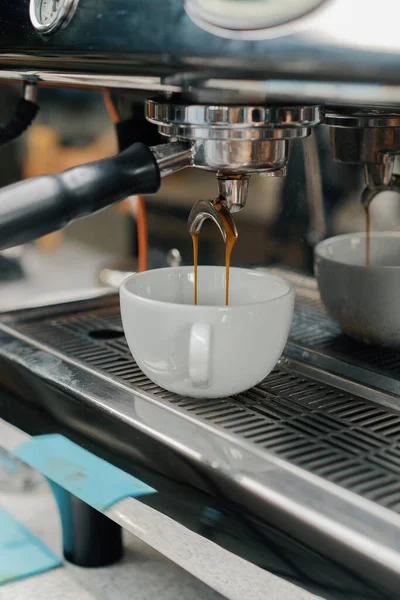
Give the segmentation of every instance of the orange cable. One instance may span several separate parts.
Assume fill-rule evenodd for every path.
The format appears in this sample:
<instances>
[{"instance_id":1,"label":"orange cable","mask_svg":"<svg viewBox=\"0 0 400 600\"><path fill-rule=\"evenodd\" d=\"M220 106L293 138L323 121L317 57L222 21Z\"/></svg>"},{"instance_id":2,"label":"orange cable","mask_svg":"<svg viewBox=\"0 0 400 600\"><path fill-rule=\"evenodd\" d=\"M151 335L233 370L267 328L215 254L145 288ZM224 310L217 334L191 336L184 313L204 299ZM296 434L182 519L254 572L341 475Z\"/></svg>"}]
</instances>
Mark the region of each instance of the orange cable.
<instances>
[{"instance_id":1,"label":"orange cable","mask_svg":"<svg viewBox=\"0 0 400 600\"><path fill-rule=\"evenodd\" d=\"M146 206L144 198L141 196L137 196L137 224L138 246L138 271L141 272L146 271L148 267L148 238L147 223Z\"/></svg>"},{"instance_id":2,"label":"orange cable","mask_svg":"<svg viewBox=\"0 0 400 600\"><path fill-rule=\"evenodd\" d=\"M104 90L103 93L104 102L105 106L110 118L115 126L120 120L119 115L111 98L110 91L108 90Z\"/></svg>"},{"instance_id":3,"label":"orange cable","mask_svg":"<svg viewBox=\"0 0 400 600\"><path fill-rule=\"evenodd\" d=\"M138 244L138 271L141 272L146 271L148 267L148 240L147 221L146 206L144 198L141 196L137 196L137 211L136 215ZM104 90L103 94L105 106L110 117L114 125L120 121L119 116L111 97L109 90Z\"/></svg>"}]
</instances>

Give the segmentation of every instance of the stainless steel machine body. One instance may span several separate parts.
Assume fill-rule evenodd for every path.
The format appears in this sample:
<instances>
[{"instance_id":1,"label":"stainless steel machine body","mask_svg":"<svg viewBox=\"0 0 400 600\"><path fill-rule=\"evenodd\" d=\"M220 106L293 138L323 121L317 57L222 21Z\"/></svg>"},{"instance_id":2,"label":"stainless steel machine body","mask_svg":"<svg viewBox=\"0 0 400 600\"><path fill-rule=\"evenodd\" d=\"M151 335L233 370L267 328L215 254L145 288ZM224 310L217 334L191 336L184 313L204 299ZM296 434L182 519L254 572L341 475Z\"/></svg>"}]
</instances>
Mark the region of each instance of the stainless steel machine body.
<instances>
[{"instance_id":1,"label":"stainless steel machine body","mask_svg":"<svg viewBox=\"0 0 400 600\"><path fill-rule=\"evenodd\" d=\"M234 398L200 401L171 395L147 380L133 362L122 333L117 297L34 309L0 316L0 416L33 434L59 431L153 484L159 492L158 509L263 568L269 569L327 598L397 598L400 581L400 362L395 352L366 347L346 339L322 309L314 280L283 273L296 283L298 300L292 332L280 366L258 387ZM289 4L274 0L149 0L61 0L50 6L46 0L27 0L0 8L0 79L6 82L113 89L113 98L122 121L130 121L133 104L142 104L168 144L150 147L162 177L191 166L216 172L220 192L232 213L244 207L249 174L258 172L283 177L291 140L306 137L320 122L331 128L335 159L365 165L367 187L363 199L366 204L382 189L398 189L398 179L393 173L393 158L398 152L400 101L400 42L397 25L400 8L395 0L381 0L376 11L366 11L362 0L303 0Z\"/></svg>"},{"instance_id":2,"label":"stainless steel machine body","mask_svg":"<svg viewBox=\"0 0 400 600\"><path fill-rule=\"evenodd\" d=\"M350 9L343 0L303 0L282 5L276 0L217 0L211 3L204 0L153 0L149 2L118 0L110 7L106 0L59 0L53 5L47 0L28 0L25 5L5 9L0 28L3 49L0 55L0 78L28 83L104 87L132 90L132 98L144 101L143 91L162 92L164 96L146 102L146 117L157 126L162 135L190 143L192 148L191 165L229 176L262 171L279 177L285 174L289 139L306 136L328 111L326 123L334 128L332 138L337 159L355 161L354 157L343 158L335 149L349 145L346 139L356 131L366 140L350 143L374 146L373 156L366 157L359 151L356 162L366 165L367 194L364 203L384 188L397 189L397 180L392 175L393 158L397 152L396 107L400 107L400 82L397 66L400 48L396 29L390 23L396 20L397 6L392 0L384 0L379 11L366 15L361 0L353 0ZM238 211L245 203L244 187L232 182L226 188L228 206ZM359 107L358 125L351 125L347 107ZM130 102L124 102L120 118L126 118ZM353 122L358 112L353 111ZM370 141L371 134L378 138Z\"/></svg>"},{"instance_id":3,"label":"stainless steel machine body","mask_svg":"<svg viewBox=\"0 0 400 600\"><path fill-rule=\"evenodd\" d=\"M206 4L210 7L219 3L173 0L153 0L149 3L138 0L116 0L111 4L106 0L60 0L55 18L64 26L45 34L35 31L29 16L29 1L25 0L16 6L4 6L0 27L1 43L1 77L11 81L30 80L59 85L79 85L176 93L186 89L198 103L223 103L224 97L239 104L276 103L310 104L331 103L337 105L395 106L399 102L398 39L396 24L397 6L392 0L382 0L376 10L366 12L363 0L353 0L350 6L343 0L327 0L313 11L302 2L295 3L303 17L288 18L280 30L274 20L268 28L269 16L261 20L258 14L250 28L239 12L241 28L233 29L230 22L216 30L193 21L193 7ZM246 8L247 16L252 14L248 0L230 3L225 12L226 19L233 17L234 9ZM259 8L281 10L281 2L257 2ZM75 10L70 20L59 14L71 4ZM40 10L42 0L36 0L34 7Z\"/></svg>"}]
</instances>

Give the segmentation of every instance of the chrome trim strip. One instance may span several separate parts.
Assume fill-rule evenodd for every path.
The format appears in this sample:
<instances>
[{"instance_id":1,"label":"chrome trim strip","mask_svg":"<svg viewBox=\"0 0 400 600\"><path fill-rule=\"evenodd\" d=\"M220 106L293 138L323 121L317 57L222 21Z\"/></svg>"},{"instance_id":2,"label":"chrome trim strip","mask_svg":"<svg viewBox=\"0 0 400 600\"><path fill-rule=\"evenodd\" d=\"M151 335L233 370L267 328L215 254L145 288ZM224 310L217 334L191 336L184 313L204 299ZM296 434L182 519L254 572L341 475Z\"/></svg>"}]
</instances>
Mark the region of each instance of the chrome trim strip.
<instances>
[{"instance_id":1,"label":"chrome trim strip","mask_svg":"<svg viewBox=\"0 0 400 600\"><path fill-rule=\"evenodd\" d=\"M355 365L350 364L317 351L308 349L289 341L285 349L284 354L289 360L290 367L299 372L310 375L314 379L339 388L345 391L355 394L396 411L400 411L400 384L391 378Z\"/></svg>"},{"instance_id":2,"label":"chrome trim strip","mask_svg":"<svg viewBox=\"0 0 400 600\"><path fill-rule=\"evenodd\" d=\"M37 68L25 69L11 68L0 70L0 80L28 82L40 84L55 84L61 87L66 86L97 88L117 88L172 93L188 89L197 103L210 103L210 94L216 100L223 102L229 100L244 104L258 102L287 102L311 104L336 104L353 106L358 104L386 107L400 105L400 85L377 84L368 82L352 83L348 82L277 79L260 80L217 78L197 79L192 82L186 80L185 74L164 80L160 77L125 74L64 72ZM34 63L31 56L0 54L0 63ZM36 60L40 64L40 57Z\"/></svg>"},{"instance_id":3,"label":"chrome trim strip","mask_svg":"<svg viewBox=\"0 0 400 600\"><path fill-rule=\"evenodd\" d=\"M11 81L20 81L33 83L56 84L60 86L92 87L101 88L106 87L167 92L178 92L181 90L180 86L162 83L161 78L156 76L128 75L119 75L103 73L86 73L62 72L31 69L11 69L8 70L0 69L0 79ZM7 61L7 55L0 55L0 62ZM18 57L18 60L24 61L24 56ZM33 59L29 56L29 63Z\"/></svg>"},{"instance_id":4,"label":"chrome trim strip","mask_svg":"<svg viewBox=\"0 0 400 600\"><path fill-rule=\"evenodd\" d=\"M204 583L230 600L265 600L268 589L268 600L281 600L284 596L293 600L317 600L316 596L268 572L222 548L198 534L193 532L170 518L130 497L111 507L105 514L143 541Z\"/></svg>"}]
</instances>

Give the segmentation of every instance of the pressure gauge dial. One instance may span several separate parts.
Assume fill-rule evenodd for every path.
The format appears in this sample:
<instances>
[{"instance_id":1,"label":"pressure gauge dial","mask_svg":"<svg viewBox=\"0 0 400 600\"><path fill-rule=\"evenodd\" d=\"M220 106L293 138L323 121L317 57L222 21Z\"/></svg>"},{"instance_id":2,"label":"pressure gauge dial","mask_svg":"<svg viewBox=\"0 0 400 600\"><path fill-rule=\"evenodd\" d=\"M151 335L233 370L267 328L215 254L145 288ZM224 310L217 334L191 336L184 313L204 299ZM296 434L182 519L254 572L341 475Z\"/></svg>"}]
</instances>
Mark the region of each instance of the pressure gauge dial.
<instances>
[{"instance_id":1,"label":"pressure gauge dial","mask_svg":"<svg viewBox=\"0 0 400 600\"><path fill-rule=\"evenodd\" d=\"M30 0L30 17L32 24L37 31L46 35L55 33L68 24L72 18L79 3L79 0Z\"/></svg>"}]
</instances>

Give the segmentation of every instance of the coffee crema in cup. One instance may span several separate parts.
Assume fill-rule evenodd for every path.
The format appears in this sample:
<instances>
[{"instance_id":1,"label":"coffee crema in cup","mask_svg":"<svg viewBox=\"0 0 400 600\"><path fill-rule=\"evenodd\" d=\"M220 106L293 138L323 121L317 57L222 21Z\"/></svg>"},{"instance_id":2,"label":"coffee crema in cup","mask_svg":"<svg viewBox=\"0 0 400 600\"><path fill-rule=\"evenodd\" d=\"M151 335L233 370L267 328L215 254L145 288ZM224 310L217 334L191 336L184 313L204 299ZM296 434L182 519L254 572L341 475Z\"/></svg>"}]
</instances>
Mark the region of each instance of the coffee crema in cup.
<instances>
[{"instance_id":1,"label":"coffee crema in cup","mask_svg":"<svg viewBox=\"0 0 400 600\"><path fill-rule=\"evenodd\" d=\"M212 202L220 214L224 230L226 235L225 252L226 284L225 282L225 303L227 307L229 303L229 281L231 256L233 248L237 240L237 233L233 228L230 220L228 217L229 212L219 197ZM198 301L198 248L199 234L197 233L192 234L193 248L194 280L194 304L197 305Z\"/></svg>"}]
</instances>

